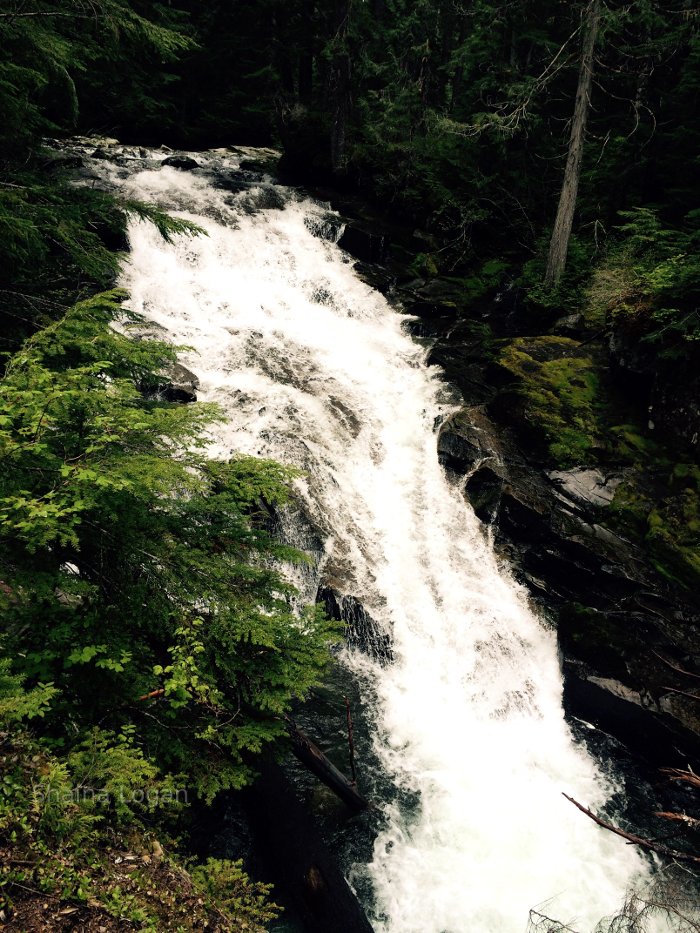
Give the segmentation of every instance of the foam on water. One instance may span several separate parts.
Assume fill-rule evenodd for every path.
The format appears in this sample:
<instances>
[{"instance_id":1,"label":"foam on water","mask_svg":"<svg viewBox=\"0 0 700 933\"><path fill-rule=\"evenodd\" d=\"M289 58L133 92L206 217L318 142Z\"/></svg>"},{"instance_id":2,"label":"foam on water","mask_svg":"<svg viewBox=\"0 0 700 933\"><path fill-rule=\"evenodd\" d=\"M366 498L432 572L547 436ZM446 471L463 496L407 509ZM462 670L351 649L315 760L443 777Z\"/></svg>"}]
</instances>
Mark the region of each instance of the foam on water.
<instances>
[{"instance_id":1,"label":"foam on water","mask_svg":"<svg viewBox=\"0 0 700 933\"><path fill-rule=\"evenodd\" d=\"M563 790L595 808L612 791L585 750L575 744L565 723L555 635L530 610L523 592L498 564L474 514L437 464L435 422L450 405L436 369L426 367L423 352L402 329L401 316L355 274L351 263L337 246L314 235L323 224L324 208L280 188L275 191L282 208L255 209L270 200L262 189L230 194L203 177L165 168L132 173L118 182L129 196L152 201L197 221L209 235L165 244L150 224L131 224L131 256L122 277L133 308L161 326L169 339L192 348L181 359L200 376L202 398L220 403L227 415L213 442L216 454L257 453L301 466L307 475L298 485L309 515L326 536L326 571L393 633L395 662L383 668L359 653L346 652L345 661L368 687L378 760L396 785L418 795L419 805L401 810L396 802L387 805L371 863L354 867L353 880L372 883L374 928L390 933L522 933L532 906L584 930L618 907L629 884L645 875L643 859L623 841L597 828L561 796Z\"/></svg>"}]
</instances>

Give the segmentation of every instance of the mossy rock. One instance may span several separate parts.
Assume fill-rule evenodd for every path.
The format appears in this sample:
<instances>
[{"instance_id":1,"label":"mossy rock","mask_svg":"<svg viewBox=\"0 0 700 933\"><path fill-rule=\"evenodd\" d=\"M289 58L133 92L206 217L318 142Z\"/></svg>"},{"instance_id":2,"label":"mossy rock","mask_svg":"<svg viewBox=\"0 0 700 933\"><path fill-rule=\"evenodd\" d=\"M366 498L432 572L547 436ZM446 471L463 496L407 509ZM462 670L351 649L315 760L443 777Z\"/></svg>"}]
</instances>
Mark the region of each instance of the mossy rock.
<instances>
[{"instance_id":1,"label":"mossy rock","mask_svg":"<svg viewBox=\"0 0 700 933\"><path fill-rule=\"evenodd\" d=\"M409 272L417 277L430 278L436 277L439 273L438 267L432 254L428 254L421 252L415 256L409 268Z\"/></svg>"},{"instance_id":2,"label":"mossy rock","mask_svg":"<svg viewBox=\"0 0 700 933\"><path fill-rule=\"evenodd\" d=\"M700 493L698 487L700 472L695 464L677 464L662 485L658 480L655 488L646 477L646 484L641 478L623 483L618 487L611 509L611 517L615 525L644 544L657 571L668 580L696 592L700 585Z\"/></svg>"},{"instance_id":3,"label":"mossy rock","mask_svg":"<svg viewBox=\"0 0 700 933\"><path fill-rule=\"evenodd\" d=\"M498 366L508 384L498 407L503 415L507 403L512 403L511 421L544 448L555 463L564 467L586 464L596 460L595 451L603 446L599 414L601 407L598 367L589 350L573 339L557 336L518 337L504 346L498 358Z\"/></svg>"},{"instance_id":4,"label":"mossy rock","mask_svg":"<svg viewBox=\"0 0 700 933\"><path fill-rule=\"evenodd\" d=\"M665 576L695 590L700 586L700 498L696 490L686 487L678 493L664 500L651 510L648 518L646 539L658 570Z\"/></svg>"}]
</instances>

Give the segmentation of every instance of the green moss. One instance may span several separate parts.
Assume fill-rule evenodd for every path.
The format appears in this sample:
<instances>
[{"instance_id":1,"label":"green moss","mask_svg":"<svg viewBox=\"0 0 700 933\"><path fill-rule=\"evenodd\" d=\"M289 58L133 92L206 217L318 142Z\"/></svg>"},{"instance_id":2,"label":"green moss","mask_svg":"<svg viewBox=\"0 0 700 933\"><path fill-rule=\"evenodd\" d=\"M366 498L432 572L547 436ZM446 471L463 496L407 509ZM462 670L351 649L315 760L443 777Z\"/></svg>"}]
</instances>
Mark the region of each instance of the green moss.
<instances>
[{"instance_id":1,"label":"green moss","mask_svg":"<svg viewBox=\"0 0 700 933\"><path fill-rule=\"evenodd\" d=\"M599 406L599 379L593 359L577 342L567 338L546 336L530 338L518 338L509 343L500 353L499 364L516 383L515 392L521 403L523 418L544 444L553 460L560 466L572 466L590 461L593 451L601 446L598 412Z\"/></svg>"},{"instance_id":2,"label":"green moss","mask_svg":"<svg viewBox=\"0 0 700 933\"><path fill-rule=\"evenodd\" d=\"M696 465L676 464L666 482L655 487L642 488L639 482L629 481L618 486L611 508L611 518L620 529L638 539L644 544L657 571L666 578L689 588L696 588L700 583L700 496L698 489L700 471Z\"/></svg>"},{"instance_id":3,"label":"green moss","mask_svg":"<svg viewBox=\"0 0 700 933\"><path fill-rule=\"evenodd\" d=\"M666 576L670 577L688 586L697 587L700 583L700 497L695 489L685 488L676 495L662 501L649 513L647 539L652 556L657 560Z\"/></svg>"},{"instance_id":4,"label":"green moss","mask_svg":"<svg viewBox=\"0 0 700 933\"><path fill-rule=\"evenodd\" d=\"M431 254L418 253L409 268L411 273L416 276L428 278L433 278L440 274L434 258Z\"/></svg>"},{"instance_id":5,"label":"green moss","mask_svg":"<svg viewBox=\"0 0 700 933\"><path fill-rule=\"evenodd\" d=\"M610 507L610 513L613 525L626 532L633 532L633 536L644 536L646 532L648 517L652 507L651 501L631 482L623 482L618 487Z\"/></svg>"},{"instance_id":6,"label":"green moss","mask_svg":"<svg viewBox=\"0 0 700 933\"><path fill-rule=\"evenodd\" d=\"M623 425L614 425L609 429L610 443L611 450L617 459L637 464L641 458L652 458L658 461L663 459L663 453L658 443L651 439L641 434L639 425L621 424Z\"/></svg>"}]
</instances>

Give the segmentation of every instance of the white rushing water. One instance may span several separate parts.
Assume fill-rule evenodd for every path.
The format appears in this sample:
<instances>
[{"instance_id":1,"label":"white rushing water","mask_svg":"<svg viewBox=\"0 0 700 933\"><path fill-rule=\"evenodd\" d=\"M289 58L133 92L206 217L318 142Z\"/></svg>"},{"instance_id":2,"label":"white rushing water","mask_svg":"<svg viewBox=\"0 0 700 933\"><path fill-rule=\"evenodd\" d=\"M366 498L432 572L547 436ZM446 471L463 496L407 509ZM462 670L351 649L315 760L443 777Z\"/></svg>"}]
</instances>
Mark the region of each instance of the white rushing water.
<instances>
[{"instance_id":1,"label":"white rushing water","mask_svg":"<svg viewBox=\"0 0 700 933\"><path fill-rule=\"evenodd\" d=\"M395 661L383 668L360 653L346 652L346 660L367 686L378 759L394 784L419 796L408 813L389 803L370 865L355 867L353 878L372 882L374 929L390 933L523 933L532 907L584 931L620 906L626 887L645 873L641 857L621 840L597 828L561 796L564 791L597 808L611 791L586 751L575 744L565 722L555 636L529 608L524 593L498 564L474 514L437 464L435 423L450 407L439 372L424 365L425 352L404 332L401 315L355 274L351 260L334 244L318 237L325 209L282 188L231 193L214 187L206 176L164 168L114 175L127 195L156 203L197 221L209 235L165 244L150 224L133 222L130 232L132 254L122 277L133 308L161 326L168 339L193 348L181 358L201 379L200 397L220 403L227 417L216 438L217 454L257 453L301 466L307 475L297 486L312 520L326 534L326 572L393 633ZM221 156L223 169L236 167Z\"/></svg>"}]
</instances>

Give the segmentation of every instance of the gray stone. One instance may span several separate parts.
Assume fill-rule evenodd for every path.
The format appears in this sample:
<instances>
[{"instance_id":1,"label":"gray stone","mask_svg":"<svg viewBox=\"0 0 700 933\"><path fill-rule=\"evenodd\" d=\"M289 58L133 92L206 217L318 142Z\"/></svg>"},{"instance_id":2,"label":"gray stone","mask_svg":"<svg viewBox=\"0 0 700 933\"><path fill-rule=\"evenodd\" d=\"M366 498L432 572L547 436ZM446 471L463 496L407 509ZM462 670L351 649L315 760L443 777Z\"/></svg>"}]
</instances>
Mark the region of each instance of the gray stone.
<instances>
[{"instance_id":1,"label":"gray stone","mask_svg":"<svg viewBox=\"0 0 700 933\"><path fill-rule=\"evenodd\" d=\"M561 317L555 323L552 329L555 334L562 334L566 335L579 333L584 325L584 318L583 314L579 312Z\"/></svg>"},{"instance_id":2,"label":"gray stone","mask_svg":"<svg viewBox=\"0 0 700 933\"><path fill-rule=\"evenodd\" d=\"M570 500L575 502L598 507L606 507L612 502L615 492L621 481L620 477L606 477L599 469L576 469L567 471L552 471L547 474L550 480L558 486L563 494Z\"/></svg>"}]
</instances>

